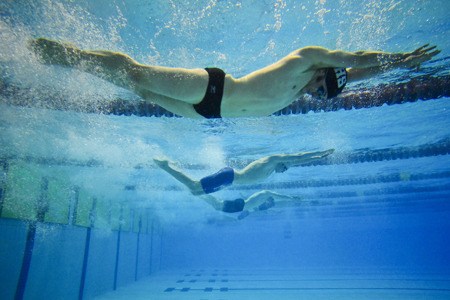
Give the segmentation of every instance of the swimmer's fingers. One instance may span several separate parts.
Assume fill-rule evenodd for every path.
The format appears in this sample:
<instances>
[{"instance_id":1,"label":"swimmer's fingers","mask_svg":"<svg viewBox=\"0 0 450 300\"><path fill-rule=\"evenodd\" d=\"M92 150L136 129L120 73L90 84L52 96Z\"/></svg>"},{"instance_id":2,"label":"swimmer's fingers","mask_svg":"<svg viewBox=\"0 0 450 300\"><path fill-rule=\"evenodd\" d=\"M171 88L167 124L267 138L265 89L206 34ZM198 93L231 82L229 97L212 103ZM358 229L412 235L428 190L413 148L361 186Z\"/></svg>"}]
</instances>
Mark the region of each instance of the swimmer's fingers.
<instances>
[{"instance_id":1,"label":"swimmer's fingers","mask_svg":"<svg viewBox=\"0 0 450 300\"><path fill-rule=\"evenodd\" d=\"M406 53L405 58L409 58L408 57L421 55L435 49L437 47L435 46L431 46L428 44L426 44L418 48L413 51Z\"/></svg>"},{"instance_id":2,"label":"swimmer's fingers","mask_svg":"<svg viewBox=\"0 0 450 300\"><path fill-rule=\"evenodd\" d=\"M409 68L417 68L421 64L430 60L441 52L441 50L437 50L427 53L422 53L415 55L413 55L407 58L403 61L404 67Z\"/></svg>"},{"instance_id":3,"label":"swimmer's fingers","mask_svg":"<svg viewBox=\"0 0 450 300\"><path fill-rule=\"evenodd\" d=\"M426 44L420 47L413 51L413 54L415 52L419 52L423 50L424 49L429 46L429 43Z\"/></svg>"},{"instance_id":4,"label":"swimmer's fingers","mask_svg":"<svg viewBox=\"0 0 450 300\"><path fill-rule=\"evenodd\" d=\"M424 52L417 56L418 58L418 59L422 60L422 62L428 61L429 60L433 57L437 55L442 51L440 50L435 50L431 52ZM436 49L435 48L435 47L431 49L430 50Z\"/></svg>"},{"instance_id":5,"label":"swimmer's fingers","mask_svg":"<svg viewBox=\"0 0 450 300\"><path fill-rule=\"evenodd\" d=\"M425 58L423 62L431 60L432 58L442 52L440 51L442 50L435 50L435 51L428 53L425 55Z\"/></svg>"},{"instance_id":6,"label":"swimmer's fingers","mask_svg":"<svg viewBox=\"0 0 450 300\"><path fill-rule=\"evenodd\" d=\"M437 46L435 45L430 46L430 44L426 44L418 48L411 53L412 55L416 55L420 54L427 53L437 48Z\"/></svg>"},{"instance_id":7,"label":"swimmer's fingers","mask_svg":"<svg viewBox=\"0 0 450 300\"><path fill-rule=\"evenodd\" d=\"M424 51L428 52L429 51L438 47L435 45L430 47L429 47L423 50Z\"/></svg>"},{"instance_id":8,"label":"swimmer's fingers","mask_svg":"<svg viewBox=\"0 0 450 300\"><path fill-rule=\"evenodd\" d=\"M427 44L417 49L409 54L408 57L431 57L436 55L440 53L441 51L442 50L436 49L438 47L434 45L433 46L429 46L429 44Z\"/></svg>"},{"instance_id":9,"label":"swimmer's fingers","mask_svg":"<svg viewBox=\"0 0 450 300\"><path fill-rule=\"evenodd\" d=\"M422 50L429 46L429 44L426 44L410 52L408 52L404 53L405 57L406 58L421 53Z\"/></svg>"},{"instance_id":10,"label":"swimmer's fingers","mask_svg":"<svg viewBox=\"0 0 450 300\"><path fill-rule=\"evenodd\" d=\"M421 51L423 53L428 53L433 50L437 48L437 46L433 46L426 48Z\"/></svg>"},{"instance_id":11,"label":"swimmer's fingers","mask_svg":"<svg viewBox=\"0 0 450 300\"><path fill-rule=\"evenodd\" d=\"M328 156L334 152L334 149L330 149L328 150L322 151L311 153L309 154L312 154L311 159L317 159L326 158L324 157Z\"/></svg>"},{"instance_id":12,"label":"swimmer's fingers","mask_svg":"<svg viewBox=\"0 0 450 300\"><path fill-rule=\"evenodd\" d=\"M440 52L441 54L441 50L436 50L432 52L427 54L430 56L430 58L435 56L439 54Z\"/></svg>"}]
</instances>

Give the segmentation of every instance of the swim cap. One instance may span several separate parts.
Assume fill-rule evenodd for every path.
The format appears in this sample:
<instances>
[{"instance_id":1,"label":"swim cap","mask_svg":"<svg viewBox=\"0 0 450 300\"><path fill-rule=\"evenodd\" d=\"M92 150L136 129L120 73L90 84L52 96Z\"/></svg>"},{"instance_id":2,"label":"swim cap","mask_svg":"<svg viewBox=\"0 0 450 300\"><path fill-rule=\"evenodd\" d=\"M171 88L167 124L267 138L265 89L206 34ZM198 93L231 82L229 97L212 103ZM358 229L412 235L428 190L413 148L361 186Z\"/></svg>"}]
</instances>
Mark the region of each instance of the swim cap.
<instances>
[{"instance_id":1,"label":"swim cap","mask_svg":"<svg viewBox=\"0 0 450 300\"><path fill-rule=\"evenodd\" d=\"M329 99L337 96L342 91L345 86L347 82L347 72L345 68L327 68L326 78L327 94L327 98Z\"/></svg>"}]
</instances>

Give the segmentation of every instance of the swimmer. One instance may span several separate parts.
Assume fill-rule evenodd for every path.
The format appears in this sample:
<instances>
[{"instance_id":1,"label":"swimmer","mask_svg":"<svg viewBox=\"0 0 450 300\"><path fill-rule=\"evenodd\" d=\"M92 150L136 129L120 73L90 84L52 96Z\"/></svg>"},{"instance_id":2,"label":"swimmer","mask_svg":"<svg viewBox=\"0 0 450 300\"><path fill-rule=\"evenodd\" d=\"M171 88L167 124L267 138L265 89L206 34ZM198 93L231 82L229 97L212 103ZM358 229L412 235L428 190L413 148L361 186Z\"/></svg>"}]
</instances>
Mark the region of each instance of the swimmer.
<instances>
[{"instance_id":1,"label":"swimmer","mask_svg":"<svg viewBox=\"0 0 450 300\"><path fill-rule=\"evenodd\" d=\"M374 51L364 51L350 52L313 46L301 48L292 52L277 62L239 78L234 77L217 68L195 69L173 68L140 64L126 54L111 51L97 50L82 50L73 45L43 38L31 40L29 46L43 63L77 69L94 75L136 94L145 100L152 102L179 116L195 118L248 117L267 116L284 108L306 93L321 99L328 99L337 96L348 82L365 79L393 68L415 68L441 52L434 46L425 45L411 52L393 53Z\"/></svg>"},{"instance_id":2,"label":"swimmer","mask_svg":"<svg viewBox=\"0 0 450 300\"><path fill-rule=\"evenodd\" d=\"M172 163L165 159L160 159L154 158L155 164L168 173L181 183L187 187L193 195L201 195L213 193L223 188L232 184L250 184L259 182L267 178L273 173L281 173L292 167L298 166L317 161L326 157L334 152L334 148L325 151L297 153L293 154L277 154L261 158L252 162L242 169L236 170L230 167L226 167L220 170L216 173L205 177L199 180L195 180L171 166Z\"/></svg>"},{"instance_id":3,"label":"swimmer","mask_svg":"<svg viewBox=\"0 0 450 300\"><path fill-rule=\"evenodd\" d=\"M238 219L242 219L246 217L251 213L262 211L269 209L282 203L291 203L295 201L299 201L303 200L299 197L281 194L267 190L263 190L255 193L246 199L239 198L232 200L220 200L210 195L203 195L199 197L215 209L227 213L240 213L237 217Z\"/></svg>"}]
</instances>

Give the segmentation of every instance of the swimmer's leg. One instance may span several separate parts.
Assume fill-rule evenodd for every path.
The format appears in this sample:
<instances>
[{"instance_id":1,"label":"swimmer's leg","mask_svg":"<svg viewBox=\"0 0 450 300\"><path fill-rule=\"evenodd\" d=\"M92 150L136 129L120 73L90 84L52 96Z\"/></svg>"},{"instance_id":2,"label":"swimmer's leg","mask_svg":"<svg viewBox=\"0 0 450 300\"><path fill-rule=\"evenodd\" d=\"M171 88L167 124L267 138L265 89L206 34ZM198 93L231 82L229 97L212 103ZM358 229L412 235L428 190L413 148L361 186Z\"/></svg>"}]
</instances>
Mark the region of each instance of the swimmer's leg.
<instances>
[{"instance_id":1,"label":"swimmer's leg","mask_svg":"<svg viewBox=\"0 0 450 300\"><path fill-rule=\"evenodd\" d=\"M188 187L192 194L195 195L201 195L205 194L201 186L200 182L192 179L183 173L181 171L177 170L171 166L169 161L164 159L158 159L154 158L153 161L154 159L155 164L168 173L181 183Z\"/></svg>"},{"instance_id":2,"label":"swimmer's leg","mask_svg":"<svg viewBox=\"0 0 450 300\"><path fill-rule=\"evenodd\" d=\"M161 95L192 104L198 103L204 96L208 81L208 73L203 69L195 69L173 68L146 65L140 64L127 55L122 53L110 51L96 51L82 50L73 45L43 38L30 41L30 47L44 63L79 69L80 70L94 75L121 87L135 92L137 90L147 90L153 93Z\"/></svg>"},{"instance_id":3,"label":"swimmer's leg","mask_svg":"<svg viewBox=\"0 0 450 300\"><path fill-rule=\"evenodd\" d=\"M154 103L175 114L180 116L192 118L200 118L201 116L194 110L193 105L188 103L184 102L171 98L157 94L151 92L147 90L136 90L135 93L145 100Z\"/></svg>"},{"instance_id":4,"label":"swimmer's leg","mask_svg":"<svg viewBox=\"0 0 450 300\"><path fill-rule=\"evenodd\" d=\"M207 194L200 196L201 199L213 207L215 210L222 211L223 207L223 202L214 197L210 195L205 195Z\"/></svg>"}]
</instances>

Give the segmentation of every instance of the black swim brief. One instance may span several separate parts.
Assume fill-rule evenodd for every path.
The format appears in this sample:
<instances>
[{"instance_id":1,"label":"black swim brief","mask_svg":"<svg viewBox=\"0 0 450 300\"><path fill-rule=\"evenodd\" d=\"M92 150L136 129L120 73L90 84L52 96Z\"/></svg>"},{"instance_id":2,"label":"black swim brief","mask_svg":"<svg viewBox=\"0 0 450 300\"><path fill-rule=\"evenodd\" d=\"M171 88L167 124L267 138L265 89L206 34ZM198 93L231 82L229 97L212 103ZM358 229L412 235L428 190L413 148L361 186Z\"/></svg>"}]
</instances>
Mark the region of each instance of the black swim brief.
<instances>
[{"instance_id":1,"label":"black swim brief","mask_svg":"<svg viewBox=\"0 0 450 300\"><path fill-rule=\"evenodd\" d=\"M243 211L245 204L245 203L244 199L240 198L233 200L227 200L223 201L223 204L222 211L228 213L232 213L239 212Z\"/></svg>"},{"instance_id":2,"label":"black swim brief","mask_svg":"<svg viewBox=\"0 0 450 300\"><path fill-rule=\"evenodd\" d=\"M225 73L223 70L216 68L204 68L208 73L209 77L208 84L205 95L201 102L193 105L196 112L206 118L221 118L221 105L223 94L224 87Z\"/></svg>"},{"instance_id":3,"label":"black swim brief","mask_svg":"<svg viewBox=\"0 0 450 300\"><path fill-rule=\"evenodd\" d=\"M200 181L203 191L207 194L215 192L221 189L226 186L231 185L234 179L234 171L233 169L229 167L225 167L216 173L203 178Z\"/></svg>"}]
</instances>

